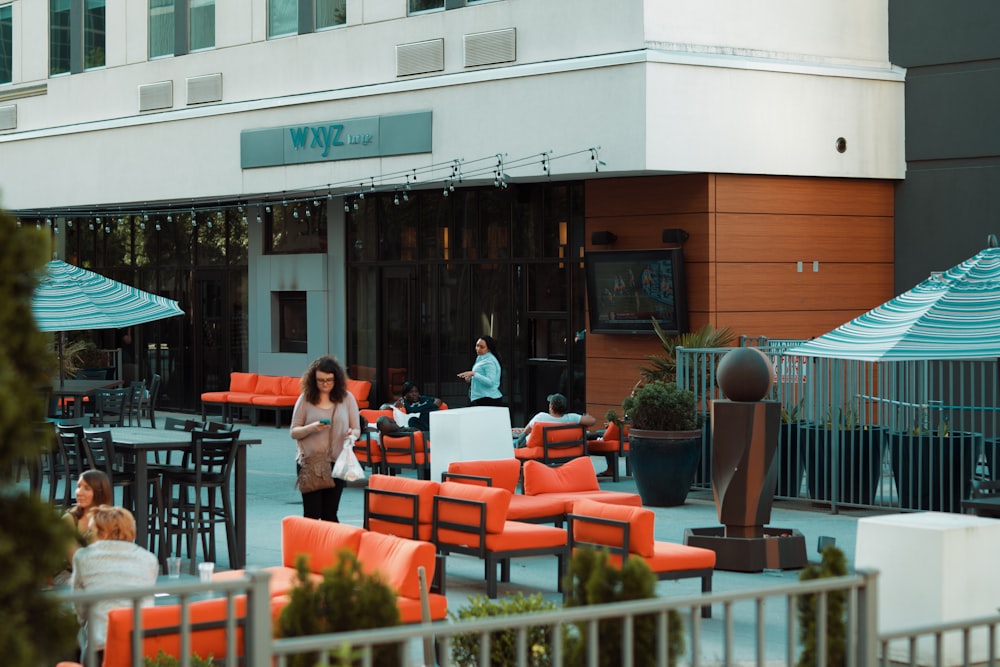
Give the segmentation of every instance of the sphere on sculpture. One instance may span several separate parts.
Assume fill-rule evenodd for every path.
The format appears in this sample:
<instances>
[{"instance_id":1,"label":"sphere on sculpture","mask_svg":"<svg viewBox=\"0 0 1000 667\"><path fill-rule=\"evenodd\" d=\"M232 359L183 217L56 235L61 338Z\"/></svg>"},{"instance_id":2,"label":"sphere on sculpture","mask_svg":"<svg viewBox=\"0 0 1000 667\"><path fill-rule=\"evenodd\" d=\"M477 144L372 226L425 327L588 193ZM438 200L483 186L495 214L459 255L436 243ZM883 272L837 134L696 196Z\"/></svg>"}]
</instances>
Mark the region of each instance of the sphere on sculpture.
<instances>
[{"instance_id":1,"label":"sphere on sculpture","mask_svg":"<svg viewBox=\"0 0 1000 667\"><path fill-rule=\"evenodd\" d=\"M750 402L762 400L767 394L774 380L774 369L772 363L759 349L748 347L733 348L724 355L718 366L716 376L718 385L726 398L733 401Z\"/></svg>"}]
</instances>

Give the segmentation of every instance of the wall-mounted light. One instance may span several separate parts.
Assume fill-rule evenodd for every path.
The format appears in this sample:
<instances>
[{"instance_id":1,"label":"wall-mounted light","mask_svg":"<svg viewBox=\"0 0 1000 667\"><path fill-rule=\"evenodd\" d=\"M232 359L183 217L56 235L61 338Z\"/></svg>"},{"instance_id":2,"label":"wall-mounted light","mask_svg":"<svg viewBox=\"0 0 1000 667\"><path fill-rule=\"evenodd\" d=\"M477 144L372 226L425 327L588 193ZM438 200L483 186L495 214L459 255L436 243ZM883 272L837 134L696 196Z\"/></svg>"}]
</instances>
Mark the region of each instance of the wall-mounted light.
<instances>
[{"instance_id":1,"label":"wall-mounted light","mask_svg":"<svg viewBox=\"0 0 1000 667\"><path fill-rule=\"evenodd\" d=\"M607 231L596 231L592 233L591 241L593 245L613 245L617 240L617 236L613 232Z\"/></svg>"},{"instance_id":2,"label":"wall-mounted light","mask_svg":"<svg viewBox=\"0 0 1000 667\"><path fill-rule=\"evenodd\" d=\"M676 228L662 230L662 242L666 244L681 245L689 238L689 233L683 229Z\"/></svg>"}]
</instances>

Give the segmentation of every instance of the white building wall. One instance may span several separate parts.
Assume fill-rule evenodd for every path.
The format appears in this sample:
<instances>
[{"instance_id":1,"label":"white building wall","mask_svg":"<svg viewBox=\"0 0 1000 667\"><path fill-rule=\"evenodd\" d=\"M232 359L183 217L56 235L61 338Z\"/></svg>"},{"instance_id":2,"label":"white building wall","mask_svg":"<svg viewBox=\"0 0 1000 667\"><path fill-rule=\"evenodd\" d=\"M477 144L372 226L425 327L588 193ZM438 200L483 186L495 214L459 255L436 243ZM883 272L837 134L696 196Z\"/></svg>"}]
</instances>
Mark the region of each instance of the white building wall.
<instances>
[{"instance_id":1,"label":"white building wall","mask_svg":"<svg viewBox=\"0 0 1000 667\"><path fill-rule=\"evenodd\" d=\"M47 83L47 94L16 99L18 128L0 135L0 185L7 208L25 208L251 194L366 179L381 172L503 152L515 157L551 149L558 153L599 145L609 174L697 171L890 178L904 175L902 146L903 74L887 64L886 1L707 0L703 1L505 0L406 18L406 0L351 0L348 27L266 41L266 2L217 1L217 49L146 62L146 3L108 2L108 68L47 79L47 11L45 3L19 1L18 49L23 77L11 86ZM426 155L239 172L239 130L423 109L434 111L434 152ZM462 42L466 34L505 28L516 29L517 62L496 67L464 68ZM396 45L444 38L445 71L425 76L396 78ZM187 78L221 73L223 103L187 107ZM172 81L172 110L138 114L139 85ZM831 146L840 135L848 139L848 152L831 155ZM588 173L586 164L566 166L563 173ZM36 179L38 168L52 177Z\"/></svg>"}]
</instances>

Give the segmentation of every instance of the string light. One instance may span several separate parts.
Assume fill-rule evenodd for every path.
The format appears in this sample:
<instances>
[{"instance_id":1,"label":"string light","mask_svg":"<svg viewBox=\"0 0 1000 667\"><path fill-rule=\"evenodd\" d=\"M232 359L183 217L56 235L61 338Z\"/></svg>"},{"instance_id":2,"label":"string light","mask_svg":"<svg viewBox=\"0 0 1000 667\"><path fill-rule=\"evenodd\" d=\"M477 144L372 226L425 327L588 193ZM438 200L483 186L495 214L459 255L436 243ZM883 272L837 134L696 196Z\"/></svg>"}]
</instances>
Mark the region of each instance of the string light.
<instances>
[{"instance_id":1,"label":"string light","mask_svg":"<svg viewBox=\"0 0 1000 667\"><path fill-rule=\"evenodd\" d=\"M509 159L506 153L495 153L491 156L471 160L455 159L366 178L360 182L354 181L357 189L338 192L343 198L345 213L361 210L359 200L364 199L368 193L391 193L393 204L398 199L408 203L410 188L423 179L433 184L435 173L446 172L441 196L447 196L468 177L471 183L492 175L493 185L500 189L508 189L510 181L509 173L533 165L551 177L553 161L580 156L589 156L597 173L607 164L600 156L601 146L593 146L564 154L556 155L550 150L515 159ZM200 212L208 217L205 222L210 227L215 216L225 216L224 210L235 208L245 224L247 219L244 199L224 204L221 200L197 203L192 200L190 206L192 227L197 227L197 216ZM166 216L166 223L172 223L171 207L165 202L159 210L144 201L141 207L129 210L122 206L114 216L119 226L136 216L140 229L154 216ZM97 210L69 207L62 209L48 209L60 216L65 216L67 230L73 227L70 216L76 215L88 221L88 228L110 233L111 221L107 215L97 215ZM308 212L308 201L318 208L322 195L316 196L323 186L282 192L282 206L306 204L302 209ZM17 219L42 219L47 217L45 209L34 211L12 211ZM326 183L326 199L331 202L335 196L333 190L345 187L345 183ZM265 205L266 213L271 214L271 203ZM60 225L56 224L51 227L56 234ZM262 222L262 215L254 216ZM163 229L157 221L157 230Z\"/></svg>"}]
</instances>

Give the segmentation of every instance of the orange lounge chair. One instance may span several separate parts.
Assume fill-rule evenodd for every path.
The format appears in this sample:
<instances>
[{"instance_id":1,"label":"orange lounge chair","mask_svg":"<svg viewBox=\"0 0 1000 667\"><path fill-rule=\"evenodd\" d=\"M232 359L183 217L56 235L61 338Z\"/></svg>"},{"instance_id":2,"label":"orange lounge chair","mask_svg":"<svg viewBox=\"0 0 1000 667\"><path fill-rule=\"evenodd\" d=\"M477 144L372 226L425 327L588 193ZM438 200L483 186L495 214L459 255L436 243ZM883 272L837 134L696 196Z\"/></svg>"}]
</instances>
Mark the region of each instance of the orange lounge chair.
<instances>
[{"instance_id":1,"label":"orange lounge chair","mask_svg":"<svg viewBox=\"0 0 1000 667\"><path fill-rule=\"evenodd\" d=\"M620 565L625 557L642 557L661 581L693 577L702 578L702 593L710 593L712 589L712 577L716 561L716 554L713 550L654 540L655 514L648 508L607 504L588 499L583 499L574 503L573 510L568 516L569 542L571 550L584 546L607 549L614 562ZM702 617L711 618L711 607L706 605L702 610Z\"/></svg>"}]
</instances>

